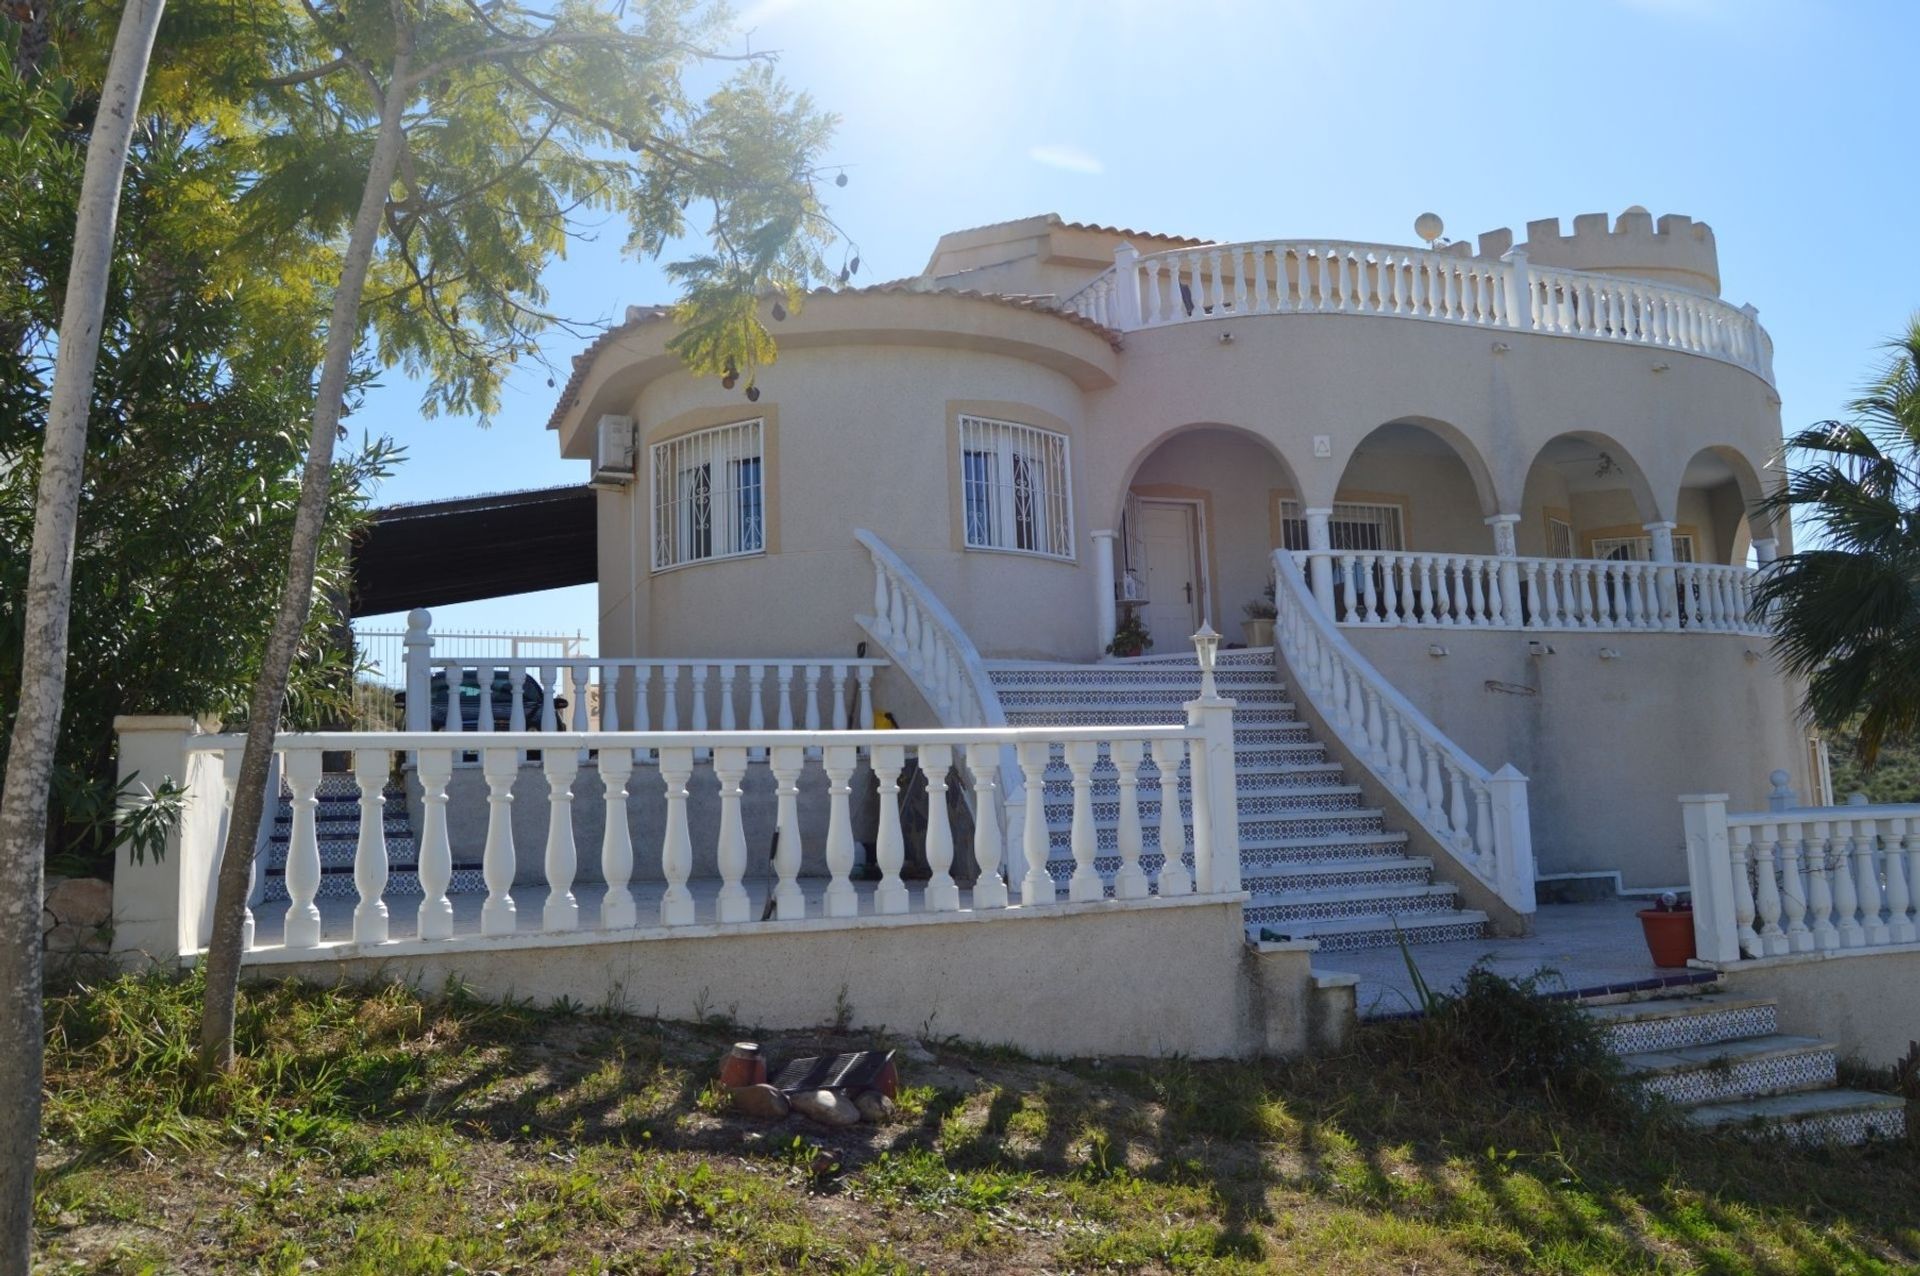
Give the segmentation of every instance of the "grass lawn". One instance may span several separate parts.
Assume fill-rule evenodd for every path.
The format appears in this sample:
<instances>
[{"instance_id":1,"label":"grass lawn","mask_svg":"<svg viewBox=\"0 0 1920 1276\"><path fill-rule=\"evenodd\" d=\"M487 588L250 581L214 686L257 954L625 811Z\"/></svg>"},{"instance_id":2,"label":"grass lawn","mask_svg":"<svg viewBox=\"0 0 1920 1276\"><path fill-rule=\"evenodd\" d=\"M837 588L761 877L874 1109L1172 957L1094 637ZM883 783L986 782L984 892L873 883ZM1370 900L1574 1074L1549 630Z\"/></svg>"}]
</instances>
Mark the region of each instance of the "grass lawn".
<instances>
[{"instance_id":1,"label":"grass lawn","mask_svg":"<svg viewBox=\"0 0 1920 1276\"><path fill-rule=\"evenodd\" d=\"M487 1004L387 987L337 991L259 985L242 999L238 1072L198 1096L188 1085L196 986L153 977L104 983L49 998L49 1093L41 1157L37 1255L44 1272L318 1272L361 1273L845 1271L1716 1272L1912 1272L1920 1265L1920 1162L1905 1146L1803 1152L1687 1133L1664 1119L1497 1082L1412 1024L1372 1026L1343 1057L1263 1065L1028 1060L987 1049L934 1045L934 1063L904 1062L902 1107L894 1124L832 1132L797 1117L769 1126L731 1117L708 1081L735 1028ZM826 1032L762 1036L774 1056L876 1041Z\"/></svg>"}]
</instances>

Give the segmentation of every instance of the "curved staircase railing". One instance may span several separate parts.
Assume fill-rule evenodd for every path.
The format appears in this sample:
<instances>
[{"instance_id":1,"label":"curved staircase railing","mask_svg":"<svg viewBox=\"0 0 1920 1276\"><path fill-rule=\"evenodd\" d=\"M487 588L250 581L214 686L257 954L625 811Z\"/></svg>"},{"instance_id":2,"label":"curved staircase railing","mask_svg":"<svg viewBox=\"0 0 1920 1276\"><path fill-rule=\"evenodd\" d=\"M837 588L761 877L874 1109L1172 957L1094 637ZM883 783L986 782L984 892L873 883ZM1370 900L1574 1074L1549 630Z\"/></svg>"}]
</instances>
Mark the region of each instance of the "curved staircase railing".
<instances>
[{"instance_id":1,"label":"curved staircase railing","mask_svg":"<svg viewBox=\"0 0 1920 1276\"><path fill-rule=\"evenodd\" d=\"M1530 914L1536 909L1526 778L1510 762L1492 774L1440 730L1356 650L1314 598L1291 552L1277 549L1272 560L1276 583L1276 648L1285 655L1300 691L1320 710L1330 730L1399 801L1424 830L1515 912Z\"/></svg>"}]
</instances>

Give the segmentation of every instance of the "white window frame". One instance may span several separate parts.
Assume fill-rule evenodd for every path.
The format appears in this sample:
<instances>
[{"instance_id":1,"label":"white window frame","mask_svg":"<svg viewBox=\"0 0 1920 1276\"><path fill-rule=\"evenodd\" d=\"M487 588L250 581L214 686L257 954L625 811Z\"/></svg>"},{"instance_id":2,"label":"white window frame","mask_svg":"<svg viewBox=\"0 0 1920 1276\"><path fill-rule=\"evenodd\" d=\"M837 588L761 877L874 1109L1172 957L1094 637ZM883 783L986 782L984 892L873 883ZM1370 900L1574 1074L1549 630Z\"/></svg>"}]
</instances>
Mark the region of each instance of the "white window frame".
<instances>
[{"instance_id":1,"label":"white window frame","mask_svg":"<svg viewBox=\"0 0 1920 1276\"><path fill-rule=\"evenodd\" d=\"M1404 530L1405 512L1402 505L1392 502L1347 502L1335 501L1329 523L1331 549L1335 552L1400 552L1406 548ZM1300 501L1290 498L1280 498L1280 512L1283 547L1291 551L1307 550L1304 511ZM1342 545L1338 528L1344 524L1349 526L1370 525L1380 529L1380 546L1375 550L1350 544ZM1288 535L1296 525L1300 529L1297 536ZM1297 545L1291 542L1296 539L1304 542Z\"/></svg>"},{"instance_id":2,"label":"white window frame","mask_svg":"<svg viewBox=\"0 0 1920 1276\"><path fill-rule=\"evenodd\" d=\"M1011 421L962 413L958 423L959 477L963 545L969 550L1023 554L1065 561L1075 560L1070 441L1066 434Z\"/></svg>"},{"instance_id":3,"label":"white window frame","mask_svg":"<svg viewBox=\"0 0 1920 1276\"><path fill-rule=\"evenodd\" d=\"M650 567L654 574L712 561L765 554L767 491L764 417L694 431L657 442L649 447Z\"/></svg>"}]
</instances>

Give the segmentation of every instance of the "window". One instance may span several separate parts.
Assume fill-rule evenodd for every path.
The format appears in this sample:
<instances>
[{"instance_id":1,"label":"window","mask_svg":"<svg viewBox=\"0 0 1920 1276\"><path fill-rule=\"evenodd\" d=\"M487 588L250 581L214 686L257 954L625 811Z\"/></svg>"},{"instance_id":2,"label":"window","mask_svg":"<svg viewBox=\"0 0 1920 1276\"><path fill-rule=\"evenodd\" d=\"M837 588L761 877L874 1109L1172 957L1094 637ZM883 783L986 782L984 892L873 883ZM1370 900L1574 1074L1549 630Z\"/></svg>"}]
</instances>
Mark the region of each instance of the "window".
<instances>
[{"instance_id":1,"label":"window","mask_svg":"<svg viewBox=\"0 0 1920 1276\"><path fill-rule=\"evenodd\" d=\"M657 571L705 560L756 554L764 551L763 421L755 420L700 431L656 444L651 448L653 507L653 569Z\"/></svg>"},{"instance_id":2,"label":"window","mask_svg":"<svg viewBox=\"0 0 1920 1276\"><path fill-rule=\"evenodd\" d=\"M1329 524L1331 548L1336 551L1399 551L1405 548L1403 535L1401 506L1393 504L1350 502L1335 502ZM1289 550L1309 549L1306 521L1300 504L1297 500L1281 499L1282 545Z\"/></svg>"},{"instance_id":3,"label":"window","mask_svg":"<svg viewBox=\"0 0 1920 1276\"><path fill-rule=\"evenodd\" d=\"M1592 557L1596 559L1618 561L1653 561L1651 536L1629 536L1625 537L1595 537L1592 542ZM1675 534L1673 538L1675 562L1690 563L1695 561L1694 540L1690 534Z\"/></svg>"},{"instance_id":4,"label":"window","mask_svg":"<svg viewBox=\"0 0 1920 1276\"><path fill-rule=\"evenodd\" d=\"M1547 530L1547 552L1550 557L1564 559L1574 558L1574 540L1572 524L1566 520L1550 515L1546 518Z\"/></svg>"},{"instance_id":5,"label":"window","mask_svg":"<svg viewBox=\"0 0 1920 1276\"><path fill-rule=\"evenodd\" d=\"M966 547L1019 551L1063 558L1073 557L1072 518L1068 471L1068 440L1064 435L1009 422L962 415L960 419L961 478Z\"/></svg>"}]
</instances>

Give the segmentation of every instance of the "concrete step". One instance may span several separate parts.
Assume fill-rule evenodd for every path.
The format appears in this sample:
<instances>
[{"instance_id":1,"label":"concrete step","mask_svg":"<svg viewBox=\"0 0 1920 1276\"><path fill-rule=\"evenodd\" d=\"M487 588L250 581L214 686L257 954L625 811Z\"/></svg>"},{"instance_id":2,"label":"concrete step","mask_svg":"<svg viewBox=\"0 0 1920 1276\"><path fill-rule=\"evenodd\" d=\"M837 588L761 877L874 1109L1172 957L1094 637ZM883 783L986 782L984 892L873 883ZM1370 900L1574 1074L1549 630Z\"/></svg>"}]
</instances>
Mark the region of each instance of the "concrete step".
<instances>
[{"instance_id":1,"label":"concrete step","mask_svg":"<svg viewBox=\"0 0 1920 1276\"><path fill-rule=\"evenodd\" d=\"M1666 1050L1641 1052L1622 1056L1622 1064L1647 1092L1685 1106L1756 1098L1774 1094L1830 1088L1837 1084L1837 1062L1834 1047L1818 1038L1775 1034Z\"/></svg>"},{"instance_id":2,"label":"concrete step","mask_svg":"<svg viewBox=\"0 0 1920 1276\"><path fill-rule=\"evenodd\" d=\"M1103 686L1081 684L1025 685L996 689L1004 708L1049 708L1146 706L1180 708L1200 694L1197 682L1190 686L1143 682ZM1231 688L1231 696L1236 702L1236 709L1294 707L1283 688L1268 683Z\"/></svg>"},{"instance_id":3,"label":"concrete step","mask_svg":"<svg viewBox=\"0 0 1920 1276\"><path fill-rule=\"evenodd\" d=\"M1263 843L1250 842L1243 838L1241 859L1243 880L1250 875L1266 872L1272 866L1374 858L1394 853L1406 845L1408 836L1403 830L1331 838L1272 839Z\"/></svg>"},{"instance_id":4,"label":"concrete step","mask_svg":"<svg viewBox=\"0 0 1920 1276\"><path fill-rule=\"evenodd\" d=\"M1258 939L1263 931L1275 932L1296 940L1317 939L1323 952L1344 951L1395 946L1404 941L1408 945L1470 940L1485 937L1488 915L1477 910L1458 910L1402 916L1383 913L1308 921L1261 922L1256 919L1254 905L1247 906L1248 934Z\"/></svg>"},{"instance_id":5,"label":"concrete step","mask_svg":"<svg viewBox=\"0 0 1920 1276\"><path fill-rule=\"evenodd\" d=\"M1380 809L1356 809L1344 811L1291 811L1251 820L1243 818L1240 827L1241 842L1288 841L1320 837L1340 840L1356 835L1383 832L1384 816ZM1049 839L1062 845L1071 834L1071 811L1048 807ZM1102 845L1111 844L1118 827L1117 813L1110 813L1104 819L1096 807L1093 826ZM1158 825L1159 803L1152 803L1152 818L1142 815L1142 827ZM1191 818L1183 818L1183 825L1191 828Z\"/></svg>"},{"instance_id":6,"label":"concrete step","mask_svg":"<svg viewBox=\"0 0 1920 1276\"><path fill-rule=\"evenodd\" d=\"M1779 1032L1775 999L1712 994L1587 1007L1587 1013L1601 1022L1611 1049L1622 1055L1671 1050L1770 1035Z\"/></svg>"},{"instance_id":7,"label":"concrete step","mask_svg":"<svg viewBox=\"0 0 1920 1276\"><path fill-rule=\"evenodd\" d=\"M1175 705L1117 705L1110 698L1098 706L1024 707L1006 706L1005 713L1009 726L1105 726L1186 725L1186 711ZM1235 711L1236 735L1241 728L1264 728L1295 727L1303 734L1307 726L1298 722L1291 704L1282 703L1269 706L1255 706Z\"/></svg>"},{"instance_id":8,"label":"concrete step","mask_svg":"<svg viewBox=\"0 0 1920 1276\"><path fill-rule=\"evenodd\" d=\"M1888 1094L1835 1088L1705 1104L1690 1109L1685 1116L1693 1124L1713 1130L1737 1131L1801 1143L1856 1145L1879 1139L1893 1140L1903 1138L1906 1118L1904 1099Z\"/></svg>"}]
</instances>

